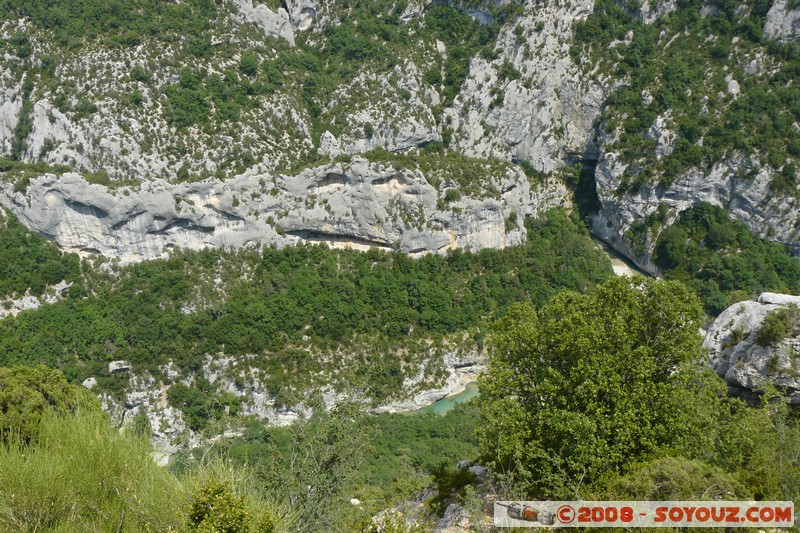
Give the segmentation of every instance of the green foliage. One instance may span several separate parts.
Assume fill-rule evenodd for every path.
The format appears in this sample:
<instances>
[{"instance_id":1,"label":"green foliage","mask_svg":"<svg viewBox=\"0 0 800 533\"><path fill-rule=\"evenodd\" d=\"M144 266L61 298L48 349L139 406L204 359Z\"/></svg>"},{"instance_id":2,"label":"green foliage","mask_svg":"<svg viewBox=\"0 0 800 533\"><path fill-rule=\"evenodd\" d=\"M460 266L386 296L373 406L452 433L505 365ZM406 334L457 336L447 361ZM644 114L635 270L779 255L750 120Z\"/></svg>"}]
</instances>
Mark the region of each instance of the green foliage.
<instances>
[{"instance_id":1,"label":"green foliage","mask_svg":"<svg viewBox=\"0 0 800 533\"><path fill-rule=\"evenodd\" d=\"M720 468L700 461L678 457L666 456L632 467L626 475L612 477L602 488L603 497L625 500L683 501L714 500L744 500L751 499L752 495L734 475L726 472Z\"/></svg>"},{"instance_id":2,"label":"green foliage","mask_svg":"<svg viewBox=\"0 0 800 533\"><path fill-rule=\"evenodd\" d=\"M790 334L794 329L798 313L796 308L781 308L769 312L765 318L761 326L756 334L756 342L761 346L769 346L777 344Z\"/></svg>"},{"instance_id":3,"label":"green foliage","mask_svg":"<svg viewBox=\"0 0 800 533\"><path fill-rule=\"evenodd\" d=\"M75 413L80 409L91 411L100 408L97 400L83 388L68 383L60 371L40 365L35 367L17 366L8 368L0 366L0 442L10 442L19 441L25 443L38 439L41 429L42 418L49 413L64 415Z\"/></svg>"},{"instance_id":4,"label":"green foliage","mask_svg":"<svg viewBox=\"0 0 800 533\"><path fill-rule=\"evenodd\" d=\"M52 412L42 415L40 435L35 443L28 445L15 441L0 444L0 529L11 531L140 531L146 528L162 531L181 528L180 510L186 505L186 494L179 482L165 470L155 464L149 443L133 434L119 433L99 411L83 409L75 416L60 416Z\"/></svg>"},{"instance_id":5,"label":"green foliage","mask_svg":"<svg viewBox=\"0 0 800 533\"><path fill-rule=\"evenodd\" d=\"M23 295L28 289L31 295L40 296L48 285L53 285L61 281L74 282L80 275L79 258L73 254L64 254L52 243L22 227L16 219L9 215L4 217L0 215L0 298L11 295Z\"/></svg>"},{"instance_id":6,"label":"green foliage","mask_svg":"<svg viewBox=\"0 0 800 533\"><path fill-rule=\"evenodd\" d=\"M225 414L235 415L238 411L239 405L239 399L229 394L217 394L206 379L198 378L195 386L190 387L178 382L169 388L168 397L170 404L180 409L189 427L196 430L200 430L206 427L210 421L220 419Z\"/></svg>"},{"instance_id":7,"label":"green foliage","mask_svg":"<svg viewBox=\"0 0 800 533\"><path fill-rule=\"evenodd\" d=\"M450 499L454 497L463 497L467 486L475 480L476 475L465 468L463 469L451 468L446 463L442 463L432 470L432 475L437 494L431 499L430 504L433 511L438 515L442 515Z\"/></svg>"},{"instance_id":8,"label":"green foliage","mask_svg":"<svg viewBox=\"0 0 800 533\"><path fill-rule=\"evenodd\" d=\"M800 425L790 412L785 399L773 391L765 391L758 406L751 407L727 395L726 385L713 371L696 369L702 355L698 330L702 315L698 300L677 282L616 278L590 295L561 294L538 312L519 306L497 324L488 372L481 381L480 406L486 423L480 429L483 458L492 466L506 496L525 499L555 498L624 499L783 499L796 501L800 484L800 440L796 440Z\"/></svg>"},{"instance_id":9,"label":"green foliage","mask_svg":"<svg viewBox=\"0 0 800 533\"><path fill-rule=\"evenodd\" d=\"M691 166L706 170L737 151L757 155L761 162L783 172L777 174L772 184L774 192L797 195L795 168L800 152L800 131L791 127L800 112L800 88L797 83L800 63L797 43L780 44L761 39L767 8L766 3L758 1L714 3L716 13L701 16L702 2L688 0L676 11L647 25L618 3L604 0L596 5L592 15L576 25L572 56L584 65L587 72L598 67L609 75L628 80L610 96L602 119L607 128L619 132L619 141L607 148L621 152L625 161L632 163L621 191L635 192L640 184L657 181L668 186ZM677 133L674 152L660 159L655 157L655 142L646 135L657 116L666 114L670 116L672 130ZM767 57L775 66L772 72L751 74L743 71L741 65L756 55ZM740 93L735 96L728 94L727 75L739 82ZM628 33L632 34L629 44L611 44L623 40ZM645 92L653 97L643 103Z\"/></svg>"},{"instance_id":10,"label":"green foliage","mask_svg":"<svg viewBox=\"0 0 800 533\"><path fill-rule=\"evenodd\" d=\"M325 516L342 516L341 530L359 530L377 513L397 503L410 498L430 484L428 473L440 464L454 465L461 459L475 457L477 450L476 428L481 422L476 405L472 402L459 405L445 415L427 414L383 414L369 417L357 416L352 421L342 420L342 413L321 414L315 419L299 422L309 427L303 429L295 428L266 427L257 422L250 423L242 437L217 445L218 453L230 458L236 464L246 465L256 472L266 489L288 498L284 492L285 480L297 475L298 468L290 459L324 447L319 428L337 424L346 424L346 431L357 437L356 443L368 442L368 446L355 448L359 456L348 457L353 468L339 486L331 486L328 480L314 478L313 482L328 485L315 490L335 493L328 503L332 510L324 511ZM342 432L324 441L338 450L340 439L345 439L344 446L353 446L353 440ZM316 506L313 500L294 498L295 509L302 505ZM361 507L354 508L348 500L354 497L361 501ZM310 517L312 509L300 513ZM295 480L287 486L294 487ZM330 435L328 429L322 435Z\"/></svg>"},{"instance_id":11,"label":"green foliage","mask_svg":"<svg viewBox=\"0 0 800 533\"><path fill-rule=\"evenodd\" d=\"M246 75L251 77L255 76L258 72L259 66L259 58L255 54L251 53L244 53L240 59L239 68L242 73Z\"/></svg>"},{"instance_id":12,"label":"green foliage","mask_svg":"<svg viewBox=\"0 0 800 533\"><path fill-rule=\"evenodd\" d=\"M178 84L167 87L166 91L169 101L168 119L177 127L185 127L206 122L211 108L207 98L207 93L201 85L202 77L199 73L184 69L180 75L180 80Z\"/></svg>"},{"instance_id":13,"label":"green foliage","mask_svg":"<svg viewBox=\"0 0 800 533\"><path fill-rule=\"evenodd\" d=\"M279 504L266 500L263 493L258 492L242 469L233 469L219 462L205 463L177 477L155 463L150 442L134 431L118 431L94 403L93 408L85 408L73 413L49 410L41 416L38 439L29 442L13 439L0 443L0 529L7 531L112 531L127 532L150 531L196 531L210 533L246 532L267 533L290 528L295 516Z\"/></svg>"},{"instance_id":14,"label":"green foliage","mask_svg":"<svg viewBox=\"0 0 800 533\"><path fill-rule=\"evenodd\" d=\"M706 204L702 204L681 214L680 219L661 233L656 243L654 258L656 263L663 271L665 277L683 281L703 299L706 311L715 316L728 307L733 296L741 293L756 294L765 291L796 293L800 290L800 261L792 256L784 246L758 238L748 228L744 223L730 220L725 210Z\"/></svg>"},{"instance_id":15,"label":"green foliage","mask_svg":"<svg viewBox=\"0 0 800 533\"><path fill-rule=\"evenodd\" d=\"M121 387L105 368L109 359L126 359L138 368L160 373L158 367L172 360L187 373L200 371L206 354L260 354L253 363L266 372L267 384L280 403L288 402L288 389L321 374L324 366L308 352L303 336L316 348L348 346L364 335L372 345L359 364L368 396L379 400L401 390L404 374L401 357L386 349L391 344L408 347L415 342L482 327L517 300L541 305L562 289L587 290L611 275L609 263L590 241L585 230L561 210L554 210L537 220L526 220L529 241L520 247L471 253L455 250L446 255L412 259L401 253L331 250L321 246L302 246L233 253L217 251L181 252L169 260L148 262L121 268L113 279L97 271L86 270L86 277L75 284L65 300L0 321L0 361L5 364L42 363L63 369L72 381L95 375L104 387ZM171 398L191 411L193 427L203 427L203 417L216 418L236 405L225 399L210 400L199 383L196 392L178 387ZM211 281L218 275L225 279L225 297L219 298ZM204 302L194 313L181 312L184 306ZM242 280L239 273L245 270L253 272L252 279ZM113 357L107 349L108 342L115 348Z\"/></svg>"},{"instance_id":16,"label":"green foliage","mask_svg":"<svg viewBox=\"0 0 800 533\"><path fill-rule=\"evenodd\" d=\"M231 456L256 468L260 473L258 483L267 492L276 496L299 513L297 528L302 531L327 531L331 524L341 525L351 523L355 510L348 500L352 497L353 484L359 473L372 431L366 420L362 406L350 403L337 404L329 413L320 407L310 419L281 430L259 431L255 426L243 441L233 444Z\"/></svg>"},{"instance_id":17,"label":"green foliage","mask_svg":"<svg viewBox=\"0 0 800 533\"><path fill-rule=\"evenodd\" d=\"M186 34L197 35L210 28L218 8L212 0L165 1L153 0L136 0L123 2L119 0L70 0L57 2L50 0L7 0L0 7L6 20L24 16L37 26L53 32L61 43L77 46L91 40L106 38L112 46L134 46L140 42L143 35L166 39L170 36Z\"/></svg>"},{"instance_id":18,"label":"green foliage","mask_svg":"<svg viewBox=\"0 0 800 533\"><path fill-rule=\"evenodd\" d=\"M229 485L218 483L208 484L198 487L188 515L189 530L205 533L246 533L250 529L246 526L248 521L244 498L235 495Z\"/></svg>"},{"instance_id":19,"label":"green foliage","mask_svg":"<svg viewBox=\"0 0 800 533\"><path fill-rule=\"evenodd\" d=\"M547 498L566 497L576 493L582 483L591 482L676 440L674 429L683 409L669 401L678 386L676 374L701 359L699 328L702 316L698 300L678 283L615 278L590 295L563 292L538 312L526 306L516 307L499 322L492 340L493 352L488 374L480 380L481 398L486 425L482 429L484 457L500 472L511 473L528 493Z\"/></svg>"}]
</instances>

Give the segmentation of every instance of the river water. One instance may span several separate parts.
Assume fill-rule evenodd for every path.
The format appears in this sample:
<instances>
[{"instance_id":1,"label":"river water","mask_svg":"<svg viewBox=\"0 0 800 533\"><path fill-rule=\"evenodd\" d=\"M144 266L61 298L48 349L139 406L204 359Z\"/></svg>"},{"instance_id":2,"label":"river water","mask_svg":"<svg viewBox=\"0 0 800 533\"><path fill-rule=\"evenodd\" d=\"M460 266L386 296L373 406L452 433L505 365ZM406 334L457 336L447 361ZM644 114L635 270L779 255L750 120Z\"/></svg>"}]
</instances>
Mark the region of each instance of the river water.
<instances>
[{"instance_id":1,"label":"river water","mask_svg":"<svg viewBox=\"0 0 800 533\"><path fill-rule=\"evenodd\" d=\"M465 390L458 394L441 399L426 407L411 412L408 414L421 414L434 413L443 415L454 408L456 404L466 402L479 395L477 383L472 382L467 384Z\"/></svg>"},{"instance_id":2,"label":"river water","mask_svg":"<svg viewBox=\"0 0 800 533\"><path fill-rule=\"evenodd\" d=\"M636 275L651 276L636 266L631 260L617 252L606 242L592 235L591 237L595 244L607 255L615 275L631 277Z\"/></svg>"}]
</instances>

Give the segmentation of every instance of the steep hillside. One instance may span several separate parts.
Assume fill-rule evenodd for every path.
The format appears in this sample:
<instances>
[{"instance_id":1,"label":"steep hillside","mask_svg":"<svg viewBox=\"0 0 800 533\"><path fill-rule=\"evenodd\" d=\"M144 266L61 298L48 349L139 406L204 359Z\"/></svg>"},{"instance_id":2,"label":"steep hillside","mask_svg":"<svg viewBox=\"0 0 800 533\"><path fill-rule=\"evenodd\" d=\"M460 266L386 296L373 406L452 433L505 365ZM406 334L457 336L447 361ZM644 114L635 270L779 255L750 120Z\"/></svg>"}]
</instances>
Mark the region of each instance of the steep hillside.
<instances>
[{"instance_id":1,"label":"steep hillside","mask_svg":"<svg viewBox=\"0 0 800 533\"><path fill-rule=\"evenodd\" d=\"M624 3L580 1L348 2L324 1L276 2L184 0L161 3L138 0L134 10L112 2L6 2L2 32L0 150L8 160L2 166L37 165L35 170L4 174L13 187L2 190L0 201L32 228L71 249L96 250L131 261L156 257L170 246L200 247L313 240L394 247L406 251L443 251L451 247L500 247L521 242L524 226L506 236L503 221L567 202L568 192L553 179L564 165L582 161L590 181L595 166L599 211L594 218L594 232L644 268L656 272L651 256L659 231L699 201L721 206L760 236L779 241L798 253L798 155L800 151L798 68L798 7L785 1ZM92 189L104 206L76 199L88 194L78 178L68 175L26 187L38 174L77 170L89 181L117 189L121 185L166 191L157 203L175 201L176 209L109 200L107 191ZM48 205L59 205L56 216L43 214ZM387 167L364 166L362 156ZM104 219L102 212L127 213Z\"/></svg>"}]
</instances>

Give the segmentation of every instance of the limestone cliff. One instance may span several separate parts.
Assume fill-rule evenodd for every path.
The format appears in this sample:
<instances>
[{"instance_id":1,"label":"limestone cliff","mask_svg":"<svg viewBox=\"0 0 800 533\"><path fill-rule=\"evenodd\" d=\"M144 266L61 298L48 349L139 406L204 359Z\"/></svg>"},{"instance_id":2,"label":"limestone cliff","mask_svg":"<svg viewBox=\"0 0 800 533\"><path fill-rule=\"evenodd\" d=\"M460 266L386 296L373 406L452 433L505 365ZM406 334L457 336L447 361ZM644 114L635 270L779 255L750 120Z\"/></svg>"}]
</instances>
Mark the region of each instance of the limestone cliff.
<instances>
[{"instance_id":1,"label":"limestone cliff","mask_svg":"<svg viewBox=\"0 0 800 533\"><path fill-rule=\"evenodd\" d=\"M789 310L795 313L800 305L800 297L769 293L762 293L757 301L746 301L735 304L722 313L707 332L704 344L709 350L708 364L726 381L733 393L746 396L759 391L766 385L772 385L784 390L791 405L800 405L800 338L796 314L787 315L788 326L784 334L764 339L765 335L759 335L768 316L781 310Z\"/></svg>"},{"instance_id":2,"label":"limestone cliff","mask_svg":"<svg viewBox=\"0 0 800 533\"><path fill-rule=\"evenodd\" d=\"M430 184L419 170L401 169L355 157L351 163L335 163L309 169L295 176L251 171L225 183L214 179L191 183L172 183L155 179L136 186L109 187L89 183L78 174L46 175L32 180L25 191L17 191L13 185L0 182L0 204L15 214L24 225L52 239L66 250L104 255L128 263L165 256L167 250L279 245L308 241L361 249L373 247L410 253L442 252L455 247L476 250L489 247L499 248L524 242L525 230L520 221L565 201L565 186L556 181L533 188L521 171L507 166L488 180L497 187L493 193L446 200L446 190L459 190L453 183L441 182L439 190ZM506 219L517 219L512 228L506 228Z\"/></svg>"},{"instance_id":3,"label":"limestone cliff","mask_svg":"<svg viewBox=\"0 0 800 533\"><path fill-rule=\"evenodd\" d=\"M570 158L582 159L585 154L596 155L597 149L593 139L593 123L599 114L605 94L605 84L601 78L583 75L569 54L573 25L591 14L594 2L583 0L543 4L533 1L526 1L524 15L502 28L495 45L496 58L490 60L482 57L472 58L470 73L452 107L445 112L445 120L453 130L453 145L463 153L479 157L491 157L527 161L537 170L549 172L559 168Z\"/></svg>"},{"instance_id":4,"label":"limestone cliff","mask_svg":"<svg viewBox=\"0 0 800 533\"><path fill-rule=\"evenodd\" d=\"M785 243L797 254L800 218L798 165L797 78L791 45L798 37L799 10L792 0L774 0L771 5L689 6L697 15L684 17L672 0L601 3L595 0L537 1L359 3L310 0L273 1L229 0L215 4L204 29L188 31L168 25L149 32L128 31L125 35L81 35L66 47L61 36L34 17L10 16L0 25L0 155L21 164L48 165L63 175L34 177L24 194L5 175L1 202L32 228L72 250L97 251L128 262L160 256L171 247L235 246L319 240L355 246L373 245L413 252L504 246L522 241L523 228L503 231L505 218L567 201L567 190L551 179L566 163L594 164L600 208L592 230L646 270L656 272L650 256L658 232L631 236L660 206L668 208L667 225L699 201L720 205L763 237ZM463 156L507 163L513 172L487 170L472 178L483 192L444 202L450 184L435 177L451 164L446 158L423 170L399 163L432 146ZM356 160L352 165L331 161L388 150L397 171ZM519 169L550 176L551 185L532 191ZM481 28L469 26L452 13L432 19L432 7L445 5L470 18ZM474 43L457 31L485 32L487 42ZM67 169L109 187L90 186ZM719 16L736 27L719 29ZM780 113L757 107L763 101Z\"/></svg>"}]
</instances>

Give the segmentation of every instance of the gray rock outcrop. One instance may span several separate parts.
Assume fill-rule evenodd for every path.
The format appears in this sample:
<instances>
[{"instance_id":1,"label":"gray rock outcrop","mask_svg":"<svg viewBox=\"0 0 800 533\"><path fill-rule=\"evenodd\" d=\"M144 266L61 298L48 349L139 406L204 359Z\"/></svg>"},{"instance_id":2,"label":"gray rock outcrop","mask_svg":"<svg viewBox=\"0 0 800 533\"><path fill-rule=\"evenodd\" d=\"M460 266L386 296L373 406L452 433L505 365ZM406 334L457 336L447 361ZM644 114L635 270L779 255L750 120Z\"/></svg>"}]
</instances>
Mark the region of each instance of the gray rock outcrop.
<instances>
[{"instance_id":1,"label":"gray rock outcrop","mask_svg":"<svg viewBox=\"0 0 800 533\"><path fill-rule=\"evenodd\" d=\"M769 38L780 41L788 41L797 39L800 34L800 5L790 0L775 0L771 8L767 14L767 18L764 29L764 34ZM795 6L790 9L790 5Z\"/></svg>"},{"instance_id":2,"label":"gray rock outcrop","mask_svg":"<svg viewBox=\"0 0 800 533\"><path fill-rule=\"evenodd\" d=\"M593 142L593 124L600 111L607 90L597 76L586 76L570 57L569 50L573 35L572 25L592 14L594 2L590 0L571 0L559 3L539 3L529 0L525 5L525 15L501 29L495 48L497 58L490 61L479 56L472 59L469 75L454 103L444 114L453 127L453 146L466 155L528 161L537 170L549 172L560 168L568 157L596 157L597 147Z\"/></svg>"},{"instance_id":3,"label":"gray rock outcrop","mask_svg":"<svg viewBox=\"0 0 800 533\"><path fill-rule=\"evenodd\" d=\"M767 315L780 309L800 307L800 297L767 293L763 293L757 301L745 301L734 304L718 316L704 338L704 346L709 349L708 363L727 383L731 392L747 397L759 391L766 384L775 386L784 391L791 404L800 405L800 334L795 326L794 333L766 346L761 346L756 341L759 330L763 325Z\"/></svg>"},{"instance_id":4,"label":"gray rock outcrop","mask_svg":"<svg viewBox=\"0 0 800 533\"><path fill-rule=\"evenodd\" d=\"M109 373L127 372L131 370L132 366L129 362L122 360L116 360L118 361L113 361L108 364L108 369Z\"/></svg>"},{"instance_id":5,"label":"gray rock outcrop","mask_svg":"<svg viewBox=\"0 0 800 533\"><path fill-rule=\"evenodd\" d=\"M233 5L238 14L239 21L253 23L263 31L265 35L282 38L288 41L291 45L295 44L293 29L293 21L290 21L290 15L285 9L281 8L274 11L263 4L254 4L252 0L229 0Z\"/></svg>"},{"instance_id":6,"label":"gray rock outcrop","mask_svg":"<svg viewBox=\"0 0 800 533\"><path fill-rule=\"evenodd\" d=\"M565 202L567 191L558 182L532 189L522 172L509 166L488 179L498 190L445 202L445 191L455 186L443 181L437 190L419 170L401 170L355 157L351 163L337 163L309 169L295 176L248 173L226 182L213 179L198 182L173 184L160 180L146 182L137 187L110 188L88 182L78 174L48 175L32 180L24 192L16 191L11 183L0 182L0 205L10 210L27 227L54 240L63 250L99 254L128 263L162 257L171 249L194 249L294 244L300 242L325 242L335 247L396 249L409 253L442 252L455 247L468 249L499 248L524 242L526 232L520 221L507 231L506 221L514 212L519 220Z\"/></svg>"},{"instance_id":7,"label":"gray rock outcrop","mask_svg":"<svg viewBox=\"0 0 800 533\"><path fill-rule=\"evenodd\" d=\"M305 31L311 28L317 16L318 4L317 0L286 0L285 5L287 7L292 26L296 31Z\"/></svg>"},{"instance_id":8,"label":"gray rock outcrop","mask_svg":"<svg viewBox=\"0 0 800 533\"><path fill-rule=\"evenodd\" d=\"M637 12L637 14L645 24L650 24L662 16L673 12L677 6L676 0L642 0L641 4Z\"/></svg>"},{"instance_id":9,"label":"gray rock outcrop","mask_svg":"<svg viewBox=\"0 0 800 533\"><path fill-rule=\"evenodd\" d=\"M628 166L615 151L603 151L595 175L601 208L593 222L592 233L609 243L620 253L630 258L641 268L651 273L657 273L658 269L652 262L652 252L656 242L649 236L642 249L637 249L626 235L634 223L643 221L663 204L668 208L668 224L673 223L683 211L704 202L727 209L732 218L745 222L758 236L786 244L796 256L800 253L800 245L796 223L800 218L800 200L791 196L773 194L770 184L776 172L768 166L762 164L757 158L736 154L715 165L709 170L690 168L668 187L655 183L641 185L636 192L618 193ZM665 134L661 128L658 137L663 139Z\"/></svg>"}]
</instances>

